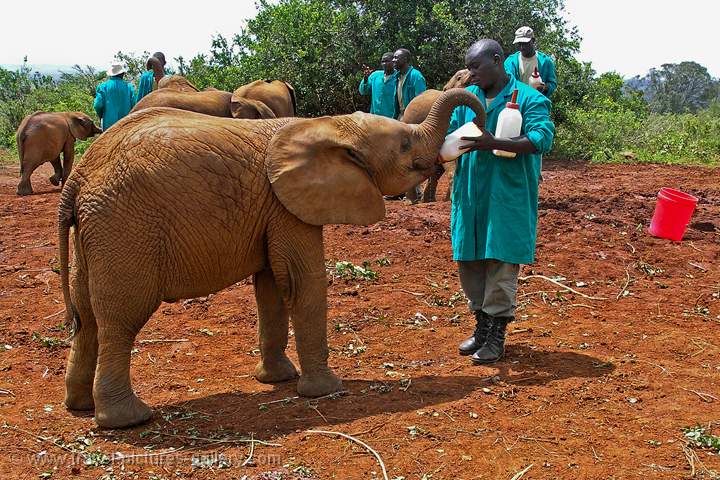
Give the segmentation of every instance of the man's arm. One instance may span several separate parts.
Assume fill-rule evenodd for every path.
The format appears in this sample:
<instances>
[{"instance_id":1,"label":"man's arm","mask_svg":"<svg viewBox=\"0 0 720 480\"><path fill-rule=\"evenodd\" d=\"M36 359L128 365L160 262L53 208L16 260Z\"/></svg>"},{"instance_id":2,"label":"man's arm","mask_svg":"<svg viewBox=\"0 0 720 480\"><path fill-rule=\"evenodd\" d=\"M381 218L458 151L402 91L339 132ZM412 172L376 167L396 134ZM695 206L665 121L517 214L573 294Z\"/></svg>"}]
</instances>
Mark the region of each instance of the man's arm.
<instances>
[{"instance_id":1,"label":"man's arm","mask_svg":"<svg viewBox=\"0 0 720 480\"><path fill-rule=\"evenodd\" d=\"M550 97L554 93L557 87L557 83L556 68L555 64L552 59L548 56L546 61L548 65L547 70L546 78L543 79L546 87L545 96Z\"/></svg>"},{"instance_id":2,"label":"man's arm","mask_svg":"<svg viewBox=\"0 0 720 480\"><path fill-rule=\"evenodd\" d=\"M423 75L418 71L417 70L418 74L414 87L415 93L414 91L415 96L417 96L424 92L427 88L426 83L426 81Z\"/></svg>"},{"instance_id":3,"label":"man's arm","mask_svg":"<svg viewBox=\"0 0 720 480\"><path fill-rule=\"evenodd\" d=\"M372 90L372 86L369 79L372 74L371 70L365 70L363 79L359 86L359 93L364 96L370 95Z\"/></svg>"},{"instance_id":4,"label":"man's arm","mask_svg":"<svg viewBox=\"0 0 720 480\"><path fill-rule=\"evenodd\" d=\"M105 103L104 96L102 88L97 88L94 102L93 106L99 118L102 119L104 111Z\"/></svg>"}]
</instances>

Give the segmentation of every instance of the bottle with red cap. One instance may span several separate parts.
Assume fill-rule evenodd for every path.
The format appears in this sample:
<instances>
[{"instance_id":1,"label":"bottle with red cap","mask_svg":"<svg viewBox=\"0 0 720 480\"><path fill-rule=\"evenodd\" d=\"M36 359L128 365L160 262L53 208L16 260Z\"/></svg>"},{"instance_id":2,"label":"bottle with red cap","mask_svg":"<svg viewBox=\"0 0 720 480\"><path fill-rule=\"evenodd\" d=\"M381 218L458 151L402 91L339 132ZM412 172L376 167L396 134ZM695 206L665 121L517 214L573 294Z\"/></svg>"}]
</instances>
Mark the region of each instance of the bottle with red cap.
<instances>
[{"instance_id":1,"label":"bottle with red cap","mask_svg":"<svg viewBox=\"0 0 720 480\"><path fill-rule=\"evenodd\" d=\"M522 116L519 110L519 105L517 102L518 90L515 88L510 102L506 103L506 108L499 113L495 137L500 138L512 138L520 136L522 121ZM500 150L492 150L494 155L506 158L514 158L517 153Z\"/></svg>"},{"instance_id":2,"label":"bottle with red cap","mask_svg":"<svg viewBox=\"0 0 720 480\"><path fill-rule=\"evenodd\" d=\"M544 86L544 82L540 76L537 66L536 66L528 82L529 86L538 90L543 86Z\"/></svg>"}]
</instances>

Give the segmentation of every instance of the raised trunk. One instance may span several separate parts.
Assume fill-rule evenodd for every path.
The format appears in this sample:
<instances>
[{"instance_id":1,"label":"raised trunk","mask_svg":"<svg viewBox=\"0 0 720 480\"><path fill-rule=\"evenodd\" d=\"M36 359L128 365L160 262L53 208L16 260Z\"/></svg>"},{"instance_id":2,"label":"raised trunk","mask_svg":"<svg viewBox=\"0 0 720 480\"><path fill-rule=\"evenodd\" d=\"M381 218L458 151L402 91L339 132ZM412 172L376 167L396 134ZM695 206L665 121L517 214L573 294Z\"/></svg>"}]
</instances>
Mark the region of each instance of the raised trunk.
<instances>
[{"instance_id":1,"label":"raised trunk","mask_svg":"<svg viewBox=\"0 0 720 480\"><path fill-rule=\"evenodd\" d=\"M454 88L444 92L435 102L425 120L418 127L416 132L426 144L428 149L439 150L443 143L448 129L451 116L454 109L459 106L465 105L472 109L476 115L475 123L481 127L485 127L486 116L485 111L481 102L476 96L465 89L459 88Z\"/></svg>"}]
</instances>

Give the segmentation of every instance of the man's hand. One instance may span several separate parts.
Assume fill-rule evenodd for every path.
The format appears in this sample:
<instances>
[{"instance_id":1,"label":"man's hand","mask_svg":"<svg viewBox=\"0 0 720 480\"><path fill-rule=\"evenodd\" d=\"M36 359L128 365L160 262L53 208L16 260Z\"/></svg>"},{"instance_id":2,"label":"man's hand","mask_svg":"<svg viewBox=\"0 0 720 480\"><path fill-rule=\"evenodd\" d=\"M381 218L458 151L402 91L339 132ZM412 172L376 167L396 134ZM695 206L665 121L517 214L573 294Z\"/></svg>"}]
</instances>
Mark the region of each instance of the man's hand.
<instances>
[{"instance_id":1,"label":"man's hand","mask_svg":"<svg viewBox=\"0 0 720 480\"><path fill-rule=\"evenodd\" d=\"M496 148L496 137L484 128L481 128L481 135L473 137L461 137L461 141L462 140L466 142L463 147L468 149L468 151L479 150L485 151L492 150Z\"/></svg>"},{"instance_id":2,"label":"man's hand","mask_svg":"<svg viewBox=\"0 0 720 480\"><path fill-rule=\"evenodd\" d=\"M364 80L366 80L367 81L369 76L373 71L373 69L372 68L367 66L363 66L363 70Z\"/></svg>"},{"instance_id":3,"label":"man's hand","mask_svg":"<svg viewBox=\"0 0 720 480\"><path fill-rule=\"evenodd\" d=\"M546 94L548 90L546 85L545 83L541 83L537 88L538 91L544 94Z\"/></svg>"}]
</instances>

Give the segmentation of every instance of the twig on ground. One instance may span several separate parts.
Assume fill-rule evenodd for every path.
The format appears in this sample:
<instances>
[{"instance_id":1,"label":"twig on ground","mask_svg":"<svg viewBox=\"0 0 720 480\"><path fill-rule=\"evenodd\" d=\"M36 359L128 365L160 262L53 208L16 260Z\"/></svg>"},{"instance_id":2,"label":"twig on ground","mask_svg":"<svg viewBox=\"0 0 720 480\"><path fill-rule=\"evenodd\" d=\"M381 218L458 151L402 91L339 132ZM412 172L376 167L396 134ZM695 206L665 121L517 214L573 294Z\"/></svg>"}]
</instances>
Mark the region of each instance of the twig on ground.
<instances>
[{"instance_id":1,"label":"twig on ground","mask_svg":"<svg viewBox=\"0 0 720 480\"><path fill-rule=\"evenodd\" d=\"M316 405L312 405L311 403L310 408L312 409L324 420L326 424L330 424L329 423L327 419L319 410Z\"/></svg>"},{"instance_id":2,"label":"twig on ground","mask_svg":"<svg viewBox=\"0 0 720 480\"><path fill-rule=\"evenodd\" d=\"M636 250L634 246L628 242L626 242L626 246L627 244L631 249L632 250L631 253L634 254L636 253Z\"/></svg>"},{"instance_id":3,"label":"twig on ground","mask_svg":"<svg viewBox=\"0 0 720 480\"><path fill-rule=\"evenodd\" d=\"M167 451L163 452L152 453L134 454L127 455L120 452L116 452L110 455L111 461L125 461L129 459L147 458L165 456L163 455L173 454L185 448L182 446L178 448L171 448Z\"/></svg>"},{"instance_id":4,"label":"twig on ground","mask_svg":"<svg viewBox=\"0 0 720 480\"><path fill-rule=\"evenodd\" d=\"M593 454L594 459L595 457L596 462L601 462L601 460L597 454L594 448L595 447L591 445L591 447Z\"/></svg>"},{"instance_id":5,"label":"twig on ground","mask_svg":"<svg viewBox=\"0 0 720 480\"><path fill-rule=\"evenodd\" d=\"M550 443L557 445L559 445L559 442L555 440L551 439L537 438L532 437L518 436L518 439L521 440L532 441Z\"/></svg>"},{"instance_id":6,"label":"twig on ground","mask_svg":"<svg viewBox=\"0 0 720 480\"><path fill-rule=\"evenodd\" d=\"M251 436L250 451L248 456L242 464L241 466L245 466L252 460L254 452L254 447L255 443L254 438L254 433L251 432Z\"/></svg>"},{"instance_id":7,"label":"twig on ground","mask_svg":"<svg viewBox=\"0 0 720 480\"><path fill-rule=\"evenodd\" d=\"M372 428L359 432L355 433L350 434L354 436L359 436L375 432L377 430L387 425L387 421L377 425L372 427Z\"/></svg>"},{"instance_id":8,"label":"twig on ground","mask_svg":"<svg viewBox=\"0 0 720 480\"><path fill-rule=\"evenodd\" d=\"M43 320L46 320L52 318L65 312L65 309L63 309L53 314L43 317Z\"/></svg>"},{"instance_id":9,"label":"twig on ground","mask_svg":"<svg viewBox=\"0 0 720 480\"><path fill-rule=\"evenodd\" d=\"M405 293L415 296L424 296L426 295L422 293L412 292L407 290L401 289L399 289L399 291Z\"/></svg>"},{"instance_id":10,"label":"twig on ground","mask_svg":"<svg viewBox=\"0 0 720 480\"><path fill-rule=\"evenodd\" d=\"M688 245L695 250L701 253L706 253L704 252L695 246L694 245L692 241L691 241L687 243L689 244Z\"/></svg>"},{"instance_id":11,"label":"twig on ground","mask_svg":"<svg viewBox=\"0 0 720 480\"><path fill-rule=\"evenodd\" d=\"M517 279L523 281L534 278L543 279L563 288L575 294L587 299L594 300L607 300L607 298L601 297L595 297L589 296L578 291L551 278L547 277L543 275L527 275L529 276L520 277Z\"/></svg>"},{"instance_id":12,"label":"twig on ground","mask_svg":"<svg viewBox=\"0 0 720 480\"><path fill-rule=\"evenodd\" d=\"M12 391L3 389L0 389L0 395L8 395L14 397L15 397L15 395Z\"/></svg>"},{"instance_id":13,"label":"twig on ground","mask_svg":"<svg viewBox=\"0 0 720 480\"><path fill-rule=\"evenodd\" d=\"M184 439L188 439L196 441L203 441L211 443L243 443L254 442L262 445L278 447L282 446L281 444L271 443L255 439L231 439L227 438L221 439L217 439L200 437L185 435L173 434L160 431L156 430L151 430L147 432L154 434Z\"/></svg>"},{"instance_id":14,"label":"twig on ground","mask_svg":"<svg viewBox=\"0 0 720 480\"><path fill-rule=\"evenodd\" d=\"M40 441L48 443L56 447L74 454L78 452L66 446L61 444L49 437L45 437L41 436L29 431L21 429L22 428L10 424L5 421L2 427L20 432L30 436Z\"/></svg>"},{"instance_id":15,"label":"twig on ground","mask_svg":"<svg viewBox=\"0 0 720 480\"><path fill-rule=\"evenodd\" d=\"M534 465L535 464L530 464L524 469L520 471L513 476L511 480L518 480L524 476Z\"/></svg>"},{"instance_id":16,"label":"twig on ground","mask_svg":"<svg viewBox=\"0 0 720 480\"><path fill-rule=\"evenodd\" d=\"M384 480L389 480L384 462L383 461L379 454L368 445L360 440L353 437L349 435L339 432L328 431L318 430L307 430L304 432L309 433L327 435L337 435L352 441L362 446L372 453L378 462L382 470Z\"/></svg>"},{"instance_id":17,"label":"twig on ground","mask_svg":"<svg viewBox=\"0 0 720 480\"><path fill-rule=\"evenodd\" d=\"M718 400L718 398L711 394L681 387L684 390L695 394L699 397L704 401L708 403L712 403L714 400Z\"/></svg>"},{"instance_id":18,"label":"twig on ground","mask_svg":"<svg viewBox=\"0 0 720 480\"><path fill-rule=\"evenodd\" d=\"M140 339L142 340L138 340L138 343L148 344L155 343L168 343L187 342L191 340L187 339Z\"/></svg>"},{"instance_id":19,"label":"twig on ground","mask_svg":"<svg viewBox=\"0 0 720 480\"><path fill-rule=\"evenodd\" d=\"M688 446L684 445L682 449L687 461L691 469L690 477L694 479L696 473L695 468L695 459L697 456L695 452Z\"/></svg>"},{"instance_id":20,"label":"twig on ground","mask_svg":"<svg viewBox=\"0 0 720 480\"><path fill-rule=\"evenodd\" d=\"M597 307L585 304L568 304L570 305L566 305L566 307L579 307L588 308L592 309Z\"/></svg>"},{"instance_id":21,"label":"twig on ground","mask_svg":"<svg viewBox=\"0 0 720 480\"><path fill-rule=\"evenodd\" d=\"M627 290L627 286L628 287L631 280L631 278L627 266L625 270L626 274L626 281L624 285L618 294L617 293L616 299L619 300Z\"/></svg>"},{"instance_id":22,"label":"twig on ground","mask_svg":"<svg viewBox=\"0 0 720 480\"><path fill-rule=\"evenodd\" d=\"M453 422L457 421L449 414L443 410L440 410L443 414L447 416L452 422Z\"/></svg>"},{"instance_id":23,"label":"twig on ground","mask_svg":"<svg viewBox=\"0 0 720 480\"><path fill-rule=\"evenodd\" d=\"M707 268L700 264L692 262L688 262L690 266L692 266L704 272L707 272Z\"/></svg>"},{"instance_id":24,"label":"twig on ground","mask_svg":"<svg viewBox=\"0 0 720 480\"><path fill-rule=\"evenodd\" d=\"M671 373L664 367L658 364L644 360L638 359L636 359L636 361L649 364L656 367L661 369L663 372L669 376L671 376Z\"/></svg>"},{"instance_id":25,"label":"twig on ground","mask_svg":"<svg viewBox=\"0 0 720 480\"><path fill-rule=\"evenodd\" d=\"M260 403L259 402L258 407L265 406L278 403L288 403L292 401L301 398L298 396L294 396L292 397L288 397L281 399L268 402ZM321 400L327 398L339 397L345 395L350 392L346 390L343 390L326 395L312 399L314 401Z\"/></svg>"},{"instance_id":26,"label":"twig on ground","mask_svg":"<svg viewBox=\"0 0 720 480\"><path fill-rule=\"evenodd\" d=\"M258 404L258 407L266 406L279 403L288 403L292 401L301 398L298 396L294 396L292 397L287 397L285 398L272 401L261 403Z\"/></svg>"}]
</instances>

